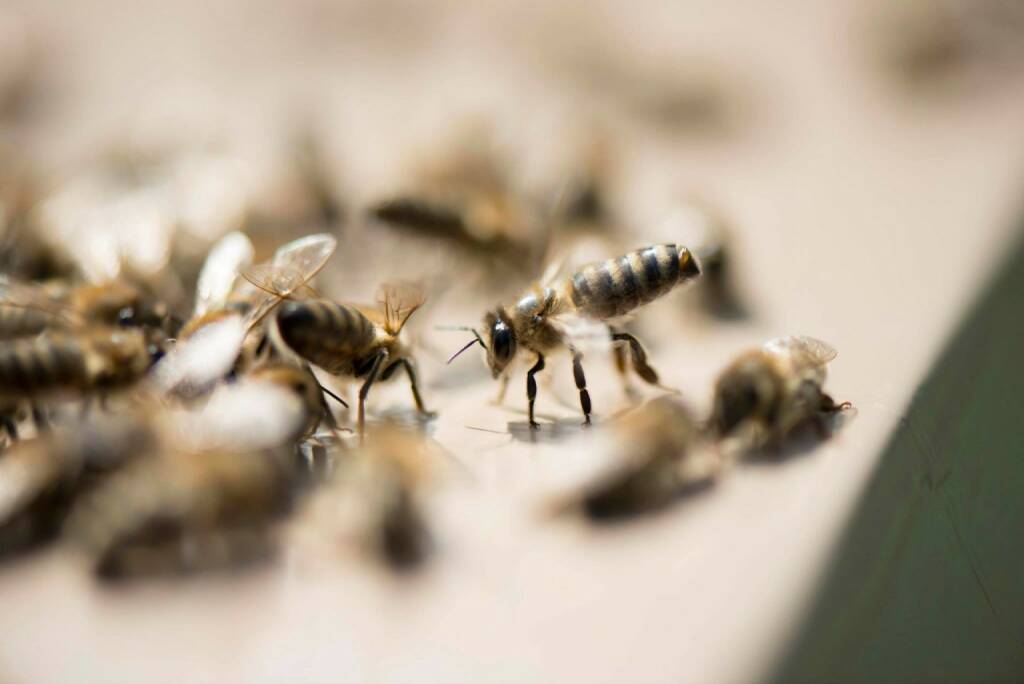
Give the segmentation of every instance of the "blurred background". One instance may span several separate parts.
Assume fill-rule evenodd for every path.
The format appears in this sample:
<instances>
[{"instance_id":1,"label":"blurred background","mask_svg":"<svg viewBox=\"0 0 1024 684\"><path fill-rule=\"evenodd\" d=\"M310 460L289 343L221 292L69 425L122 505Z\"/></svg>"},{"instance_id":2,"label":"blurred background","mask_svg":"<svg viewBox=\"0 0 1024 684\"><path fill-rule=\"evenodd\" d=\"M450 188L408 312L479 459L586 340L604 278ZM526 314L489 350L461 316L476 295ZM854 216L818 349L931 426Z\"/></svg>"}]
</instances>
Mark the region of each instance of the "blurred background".
<instances>
[{"instance_id":1,"label":"blurred background","mask_svg":"<svg viewBox=\"0 0 1024 684\"><path fill-rule=\"evenodd\" d=\"M1024 165L1024 3L1013 0L678 2L233 1L209 2L6 0L0 8L0 211L5 269L44 274L49 265L24 246L35 236L87 272L108 273L111 250L130 255L133 269L161 268L170 252L198 260L226 232L242 228L254 238L259 259L296 235L327 230L339 236L338 255L322 277L327 292L365 300L388 278L417 278L430 286L427 313L415 328L430 404L442 414L432 436L467 466L475 484L439 514L449 523L448 559L415 587L394 585L366 572L325 570L315 553L297 552L279 567L236 582L153 587L126 593L100 593L48 555L0 569L6 639L0 662L10 681L119 681L538 680L757 681L768 677L810 607L818 585L903 409L1019 235ZM443 360L463 340L435 327L476 323L487 306L513 296L567 249L602 258L705 228L710 221L728 234L730 300L701 307L681 297L639 320L666 379L703 408L716 372L738 352L777 334L809 333L840 349L830 386L859 407L858 421L812 459L747 473L714 501L702 501L687 515L598 539L576 528L542 532L536 520L513 522L511 516L559 448L508 438L522 415L484 406L494 390L477 360L445 370ZM484 207L476 229L457 235L404 228L387 203L453 180L517 199ZM575 409L553 403L543 408L556 418L573 417ZM514 408L523 402L518 378L508 394ZM613 385L597 370L594 395Z\"/></svg>"}]
</instances>

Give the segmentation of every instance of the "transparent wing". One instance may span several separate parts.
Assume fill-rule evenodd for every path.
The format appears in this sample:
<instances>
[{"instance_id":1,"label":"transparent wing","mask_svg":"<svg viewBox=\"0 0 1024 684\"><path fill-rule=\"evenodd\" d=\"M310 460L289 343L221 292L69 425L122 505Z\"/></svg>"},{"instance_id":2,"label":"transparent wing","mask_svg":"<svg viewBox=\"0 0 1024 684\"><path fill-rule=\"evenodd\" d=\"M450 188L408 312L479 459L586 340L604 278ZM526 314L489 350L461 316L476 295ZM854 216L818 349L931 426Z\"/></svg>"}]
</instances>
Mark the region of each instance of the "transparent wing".
<instances>
[{"instance_id":1,"label":"transparent wing","mask_svg":"<svg viewBox=\"0 0 1024 684\"><path fill-rule=\"evenodd\" d=\"M763 345L763 349L770 353L784 356L801 357L816 365L823 365L833 360L837 355L837 351L830 345L820 340L807 336L789 336L771 339Z\"/></svg>"},{"instance_id":2,"label":"transparent wing","mask_svg":"<svg viewBox=\"0 0 1024 684\"><path fill-rule=\"evenodd\" d=\"M378 303L384 316L384 325L386 330L392 334L397 334L416 310L422 306L426 299L425 291L421 284L410 282L396 282L382 285L378 296Z\"/></svg>"},{"instance_id":3,"label":"transparent wing","mask_svg":"<svg viewBox=\"0 0 1024 684\"><path fill-rule=\"evenodd\" d=\"M548 323L554 327L562 337L568 347L582 353L608 353L612 346L611 333L606 323L572 313L566 313L549 317Z\"/></svg>"},{"instance_id":4,"label":"transparent wing","mask_svg":"<svg viewBox=\"0 0 1024 684\"><path fill-rule=\"evenodd\" d=\"M211 310L222 308L225 304L238 276L239 271L251 265L255 248L249 238L241 232L232 232L220 240L211 250L204 263L197 282L197 290L194 316L198 317Z\"/></svg>"},{"instance_id":5,"label":"transparent wing","mask_svg":"<svg viewBox=\"0 0 1024 684\"><path fill-rule=\"evenodd\" d=\"M34 309L51 315L67 323L75 323L80 322L75 313L65 305L55 299L42 287L34 284L11 281L5 277L0 276L0 306Z\"/></svg>"},{"instance_id":6,"label":"transparent wing","mask_svg":"<svg viewBox=\"0 0 1024 684\"><path fill-rule=\"evenodd\" d=\"M237 358L247 331L246 323L241 316L233 316L204 326L187 340L176 345L154 368L152 378L158 391L164 395L174 392L189 394L199 392L220 380L229 373Z\"/></svg>"},{"instance_id":7,"label":"transparent wing","mask_svg":"<svg viewBox=\"0 0 1024 684\"><path fill-rule=\"evenodd\" d=\"M294 269L300 272L307 273L310 279L320 271L336 250L337 244L336 238L329 234L322 233L307 236L295 240L280 247L275 253L271 263L279 267Z\"/></svg>"}]
</instances>

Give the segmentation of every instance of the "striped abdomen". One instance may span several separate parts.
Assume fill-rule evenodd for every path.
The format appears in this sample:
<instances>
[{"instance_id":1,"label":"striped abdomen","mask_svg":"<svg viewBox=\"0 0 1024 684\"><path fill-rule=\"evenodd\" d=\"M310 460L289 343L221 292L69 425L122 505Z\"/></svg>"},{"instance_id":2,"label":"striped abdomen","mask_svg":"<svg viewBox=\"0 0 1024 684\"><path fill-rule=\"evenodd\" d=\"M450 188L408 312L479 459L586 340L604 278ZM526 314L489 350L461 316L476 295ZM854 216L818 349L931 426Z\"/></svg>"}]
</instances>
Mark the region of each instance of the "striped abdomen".
<instances>
[{"instance_id":1,"label":"striped abdomen","mask_svg":"<svg viewBox=\"0 0 1024 684\"><path fill-rule=\"evenodd\" d=\"M58 327L64 323L63 318L58 314L38 308L0 303L0 339L11 339L35 335L51 327Z\"/></svg>"},{"instance_id":2,"label":"striped abdomen","mask_svg":"<svg viewBox=\"0 0 1024 684\"><path fill-rule=\"evenodd\" d=\"M289 301L282 305L277 315L277 324L283 341L296 353L316 365L330 372L338 372L366 353L372 346L376 338L375 325L354 307L325 300L307 301Z\"/></svg>"},{"instance_id":3,"label":"striped abdomen","mask_svg":"<svg viewBox=\"0 0 1024 684\"><path fill-rule=\"evenodd\" d=\"M620 316L667 293L679 283L696 277L701 271L687 248L670 244L653 246L634 251L623 256L587 266L573 276L567 284L571 300L579 312L589 317L603 319Z\"/></svg>"},{"instance_id":4,"label":"striped abdomen","mask_svg":"<svg viewBox=\"0 0 1024 684\"><path fill-rule=\"evenodd\" d=\"M87 389L89 382L89 374L82 345L73 338L44 338L17 340L0 345L0 396L38 395L62 390Z\"/></svg>"}]
</instances>

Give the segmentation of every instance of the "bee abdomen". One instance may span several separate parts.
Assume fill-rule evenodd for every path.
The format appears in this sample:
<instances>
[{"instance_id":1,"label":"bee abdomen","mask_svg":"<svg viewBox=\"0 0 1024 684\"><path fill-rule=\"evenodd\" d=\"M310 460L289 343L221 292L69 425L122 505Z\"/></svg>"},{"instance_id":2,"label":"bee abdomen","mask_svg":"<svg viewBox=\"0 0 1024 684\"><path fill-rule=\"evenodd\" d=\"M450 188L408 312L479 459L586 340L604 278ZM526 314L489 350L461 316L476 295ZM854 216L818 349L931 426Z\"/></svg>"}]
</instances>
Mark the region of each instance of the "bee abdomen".
<instances>
[{"instance_id":1,"label":"bee abdomen","mask_svg":"<svg viewBox=\"0 0 1024 684\"><path fill-rule=\"evenodd\" d=\"M376 340L376 331L372 322L356 309L350 306L323 300L295 301L285 303L278 312L277 321L282 339L297 354L328 371L346 364L369 348Z\"/></svg>"},{"instance_id":2,"label":"bee abdomen","mask_svg":"<svg viewBox=\"0 0 1024 684\"><path fill-rule=\"evenodd\" d=\"M667 293L679 283L696 277L701 271L687 248L670 244L647 247L619 257L585 267L571 278L570 292L573 303L582 314L595 318L602 319L623 315Z\"/></svg>"},{"instance_id":3,"label":"bee abdomen","mask_svg":"<svg viewBox=\"0 0 1024 684\"><path fill-rule=\"evenodd\" d=\"M72 340L57 340L45 339L15 341L0 346L0 395L39 394L66 389L85 388L88 383L88 375L84 355L79 344Z\"/></svg>"},{"instance_id":4,"label":"bee abdomen","mask_svg":"<svg viewBox=\"0 0 1024 684\"><path fill-rule=\"evenodd\" d=\"M43 310L20 306L14 306L0 303L0 339L10 339L38 334L50 327L58 325L61 321L58 315Z\"/></svg>"}]
</instances>

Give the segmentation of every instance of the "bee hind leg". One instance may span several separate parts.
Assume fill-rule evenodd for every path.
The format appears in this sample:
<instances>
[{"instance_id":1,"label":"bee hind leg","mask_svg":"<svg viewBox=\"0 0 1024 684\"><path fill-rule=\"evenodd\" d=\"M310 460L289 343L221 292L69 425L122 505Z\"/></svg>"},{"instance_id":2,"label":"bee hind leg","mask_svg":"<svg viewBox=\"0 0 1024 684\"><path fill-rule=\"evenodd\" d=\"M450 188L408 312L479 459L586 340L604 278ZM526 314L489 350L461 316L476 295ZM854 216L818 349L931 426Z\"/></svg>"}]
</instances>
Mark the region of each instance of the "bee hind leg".
<instances>
[{"instance_id":1,"label":"bee hind leg","mask_svg":"<svg viewBox=\"0 0 1024 684\"><path fill-rule=\"evenodd\" d=\"M388 380L400 365L404 369L408 378L415 405L418 411L422 416L430 418L435 416L437 413L427 410L425 406L419 391L418 378L414 367L410 360L406 358L400 358L385 369L381 376L381 380Z\"/></svg>"},{"instance_id":2,"label":"bee hind leg","mask_svg":"<svg viewBox=\"0 0 1024 684\"><path fill-rule=\"evenodd\" d=\"M581 361L583 354L573 351L573 371L575 383L579 392L581 409L584 415L584 425L587 426L591 424L591 415L592 405L590 396L588 391L584 372Z\"/></svg>"},{"instance_id":3,"label":"bee hind leg","mask_svg":"<svg viewBox=\"0 0 1024 684\"><path fill-rule=\"evenodd\" d=\"M39 405L34 402L30 404L30 408L33 424L35 425L37 432L42 433L48 432L50 428L50 424L49 419L44 409Z\"/></svg>"},{"instance_id":4,"label":"bee hind leg","mask_svg":"<svg viewBox=\"0 0 1024 684\"><path fill-rule=\"evenodd\" d=\"M672 391L677 391L660 384L658 373L647 363L647 355L640 342L632 335L628 333L618 332L613 332L612 337L613 342L624 342L628 344L630 350L632 365L635 372L647 383L653 386Z\"/></svg>"},{"instance_id":5,"label":"bee hind leg","mask_svg":"<svg viewBox=\"0 0 1024 684\"><path fill-rule=\"evenodd\" d=\"M7 413L0 414L0 425L7 434L10 442L12 443L18 441L19 435L16 421L13 416Z\"/></svg>"},{"instance_id":6,"label":"bee hind leg","mask_svg":"<svg viewBox=\"0 0 1024 684\"><path fill-rule=\"evenodd\" d=\"M538 353L536 363L527 371L527 394L529 410L529 424L531 429L539 429L540 425L534 420L534 408L537 391L537 384L534 375L545 368L545 360L543 354Z\"/></svg>"}]
</instances>

